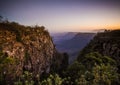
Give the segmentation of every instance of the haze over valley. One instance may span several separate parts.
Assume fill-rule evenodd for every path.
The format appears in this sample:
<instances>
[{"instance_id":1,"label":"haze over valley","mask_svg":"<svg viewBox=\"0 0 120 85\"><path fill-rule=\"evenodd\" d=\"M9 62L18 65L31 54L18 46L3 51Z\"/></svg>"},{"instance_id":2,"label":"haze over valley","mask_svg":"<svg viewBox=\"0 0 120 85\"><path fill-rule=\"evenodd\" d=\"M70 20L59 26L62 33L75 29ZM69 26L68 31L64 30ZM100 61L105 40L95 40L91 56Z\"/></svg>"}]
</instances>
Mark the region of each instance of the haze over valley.
<instances>
[{"instance_id":1,"label":"haze over valley","mask_svg":"<svg viewBox=\"0 0 120 85\"><path fill-rule=\"evenodd\" d=\"M71 63L75 60L78 55L80 50L81 50L89 43L92 38L93 40L93 36L94 37L96 33L89 33L75 32L66 32L62 33L57 33L51 34L52 37L55 45L58 51L62 53L66 52L67 53L69 54L69 63Z\"/></svg>"}]
</instances>

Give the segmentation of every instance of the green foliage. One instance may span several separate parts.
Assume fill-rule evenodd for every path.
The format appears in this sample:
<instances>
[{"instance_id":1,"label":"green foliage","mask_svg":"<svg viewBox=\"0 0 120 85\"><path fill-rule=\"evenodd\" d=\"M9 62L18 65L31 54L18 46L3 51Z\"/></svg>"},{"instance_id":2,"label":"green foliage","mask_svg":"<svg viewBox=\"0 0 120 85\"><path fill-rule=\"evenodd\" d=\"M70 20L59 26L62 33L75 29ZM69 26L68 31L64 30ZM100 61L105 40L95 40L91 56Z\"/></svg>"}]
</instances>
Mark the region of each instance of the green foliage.
<instances>
[{"instance_id":1,"label":"green foliage","mask_svg":"<svg viewBox=\"0 0 120 85\"><path fill-rule=\"evenodd\" d=\"M109 65L111 64L105 65L106 64L102 64L100 65L95 65L92 70L90 73L90 71L86 71L85 74L83 74L78 78L75 80L76 85L111 85L116 84L114 85L120 84L119 79L119 74L117 72L116 67Z\"/></svg>"},{"instance_id":2,"label":"green foliage","mask_svg":"<svg viewBox=\"0 0 120 85\"><path fill-rule=\"evenodd\" d=\"M6 75L8 75L13 72L14 65L15 63L15 59L7 55L7 53L0 52L0 84L7 84L5 83L9 81L6 81ZM13 65L12 67L10 66Z\"/></svg>"},{"instance_id":3,"label":"green foliage","mask_svg":"<svg viewBox=\"0 0 120 85\"><path fill-rule=\"evenodd\" d=\"M97 63L97 64L101 62L105 64L106 62L106 65L109 61L109 64L113 65L111 64L117 65L119 71L120 73L120 63L119 65L120 59L119 60L120 51L119 53L120 47L119 48L120 44L120 29L115 29L117 30L105 30L105 32L101 32L96 34L96 35L84 49L83 47L83 49L79 54L78 58L76 59L80 62L84 62L82 61L85 60L87 61L85 61L85 65L88 60L86 60L86 58L85 59L86 54L88 54L92 52L97 52L101 54L102 56L102 57L98 59L99 58L95 57L93 59L95 60L90 59L92 60L92 62L89 63L92 63L93 62L94 65L94 62L98 62Z\"/></svg>"},{"instance_id":4,"label":"green foliage","mask_svg":"<svg viewBox=\"0 0 120 85\"><path fill-rule=\"evenodd\" d=\"M58 74L53 74L55 75L50 75L47 79L42 81L41 84L42 85L62 85L63 79L60 78Z\"/></svg>"},{"instance_id":5,"label":"green foliage","mask_svg":"<svg viewBox=\"0 0 120 85\"><path fill-rule=\"evenodd\" d=\"M87 80L86 80L84 75L81 75L81 77L77 79L76 79L75 83L76 81L76 85L87 85Z\"/></svg>"},{"instance_id":6,"label":"green foliage","mask_svg":"<svg viewBox=\"0 0 120 85\"><path fill-rule=\"evenodd\" d=\"M36 78L35 80L34 74L31 73L27 71L26 70L20 78L17 78L17 81L13 83L15 84L13 85L35 85L33 84L40 85L111 85L116 84L114 85L120 84L119 79L119 74L117 73L117 69L115 65L111 65L109 62L107 63L100 62L99 64L95 63L96 64L91 67L91 70L86 69L85 66L77 61L74 62L74 63L69 66L63 74L64 76L63 78L59 76L61 75L55 74L51 75L53 74L51 74L46 78L42 80L40 80L40 78L39 74L35 76L37 77ZM10 59L10 63L12 60L13 59ZM96 55L97 57L99 56L97 55ZM91 58L94 59L94 58L95 57ZM95 59L96 61L96 58Z\"/></svg>"},{"instance_id":7,"label":"green foliage","mask_svg":"<svg viewBox=\"0 0 120 85\"><path fill-rule=\"evenodd\" d=\"M0 52L0 70L2 73L2 69L3 71L5 67L9 66L9 64L14 64L15 60L14 58L10 57L5 53Z\"/></svg>"},{"instance_id":8,"label":"green foliage","mask_svg":"<svg viewBox=\"0 0 120 85\"><path fill-rule=\"evenodd\" d=\"M68 67L68 71L71 71L69 73L71 74L72 71L73 75L71 75L72 78L74 74L81 74L84 73L82 72L86 70L85 69L84 65L83 65L80 63L76 61Z\"/></svg>"},{"instance_id":9,"label":"green foliage","mask_svg":"<svg viewBox=\"0 0 120 85\"><path fill-rule=\"evenodd\" d=\"M119 74L117 72L117 68L110 65L111 64L106 65L102 64L100 65L96 65L94 68L93 66L92 73L94 77L93 84L96 85L112 85L114 81L115 82L119 83Z\"/></svg>"},{"instance_id":10,"label":"green foliage","mask_svg":"<svg viewBox=\"0 0 120 85\"><path fill-rule=\"evenodd\" d=\"M33 74L27 71L24 71L23 75L17 80L19 81L14 82L14 85L34 85L35 81L34 83L33 76Z\"/></svg>"},{"instance_id":11,"label":"green foliage","mask_svg":"<svg viewBox=\"0 0 120 85\"><path fill-rule=\"evenodd\" d=\"M107 56L103 56L97 52L92 52L90 53L85 55L85 58L82 60L81 61L85 66L88 70L92 69L92 68L95 64L99 65L104 64L116 65L115 59L114 61L112 58L111 58Z\"/></svg>"},{"instance_id":12,"label":"green foliage","mask_svg":"<svg viewBox=\"0 0 120 85\"><path fill-rule=\"evenodd\" d=\"M68 59L69 57L67 53L59 54L61 53L56 53L55 57L52 62L51 69L50 68L52 74L53 73L57 73L62 75L62 72L67 69L68 65Z\"/></svg>"},{"instance_id":13,"label":"green foliage","mask_svg":"<svg viewBox=\"0 0 120 85\"><path fill-rule=\"evenodd\" d=\"M1 22L0 25L0 30L2 31L3 30L7 30L14 33L16 37L16 41L24 43L23 39L22 41L23 37L24 36L25 36L29 34L30 36L30 34L41 35L48 36L49 34L49 33L47 30L46 31L44 26L37 26L39 25L32 26L28 26L20 25L20 24L16 22L12 22L8 21L6 22Z\"/></svg>"},{"instance_id":14,"label":"green foliage","mask_svg":"<svg viewBox=\"0 0 120 85\"><path fill-rule=\"evenodd\" d=\"M86 55L83 60L82 59L80 64L78 61L76 61L68 67L68 68L64 73L65 77L69 77L68 76L70 77L69 84L66 85L69 85L71 81L73 85L106 85L119 84L119 72L118 74L115 60L112 59L112 58L105 56L103 56L97 52L91 52L93 53L86 54Z\"/></svg>"},{"instance_id":15,"label":"green foliage","mask_svg":"<svg viewBox=\"0 0 120 85\"><path fill-rule=\"evenodd\" d=\"M80 63L76 61L74 63L69 66L66 70L66 71L63 72L64 76L68 78L69 76L70 80L68 81L72 81L68 83L75 82L75 79L78 79L83 73L84 75L85 69L84 65L83 65Z\"/></svg>"}]
</instances>

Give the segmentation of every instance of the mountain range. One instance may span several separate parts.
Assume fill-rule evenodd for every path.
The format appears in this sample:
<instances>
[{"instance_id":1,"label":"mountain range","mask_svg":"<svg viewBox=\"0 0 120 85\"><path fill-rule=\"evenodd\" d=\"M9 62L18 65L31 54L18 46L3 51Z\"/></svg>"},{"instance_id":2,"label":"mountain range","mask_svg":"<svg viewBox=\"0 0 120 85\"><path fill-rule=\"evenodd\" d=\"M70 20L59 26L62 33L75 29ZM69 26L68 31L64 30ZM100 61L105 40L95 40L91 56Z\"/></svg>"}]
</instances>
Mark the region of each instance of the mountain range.
<instances>
[{"instance_id":1,"label":"mountain range","mask_svg":"<svg viewBox=\"0 0 120 85\"><path fill-rule=\"evenodd\" d=\"M88 33L74 32L68 32L64 33L59 33L53 34L51 35L53 39L53 41L55 45L57 50L62 53L63 52L65 52L69 54L69 63L73 62L76 58L80 50L82 50L90 41L95 35L97 33Z\"/></svg>"}]
</instances>

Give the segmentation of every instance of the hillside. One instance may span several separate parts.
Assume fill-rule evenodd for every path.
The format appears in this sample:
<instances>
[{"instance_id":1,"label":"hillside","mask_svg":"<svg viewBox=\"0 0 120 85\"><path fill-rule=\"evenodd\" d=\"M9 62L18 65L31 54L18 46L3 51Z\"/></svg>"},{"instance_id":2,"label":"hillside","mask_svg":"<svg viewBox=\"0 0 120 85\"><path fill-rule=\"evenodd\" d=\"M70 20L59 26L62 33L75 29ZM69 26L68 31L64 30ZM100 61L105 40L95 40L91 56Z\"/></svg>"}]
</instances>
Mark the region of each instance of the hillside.
<instances>
[{"instance_id":1,"label":"hillside","mask_svg":"<svg viewBox=\"0 0 120 85\"><path fill-rule=\"evenodd\" d=\"M116 61L117 65L117 66L120 72L120 62L119 64L120 60L120 30L107 31L107 29L105 32L99 33L92 39L94 40L91 40L91 41L80 53L78 57L78 61L80 61L81 62L84 58L86 54L93 52L97 52L103 55L104 56L108 56Z\"/></svg>"}]
</instances>

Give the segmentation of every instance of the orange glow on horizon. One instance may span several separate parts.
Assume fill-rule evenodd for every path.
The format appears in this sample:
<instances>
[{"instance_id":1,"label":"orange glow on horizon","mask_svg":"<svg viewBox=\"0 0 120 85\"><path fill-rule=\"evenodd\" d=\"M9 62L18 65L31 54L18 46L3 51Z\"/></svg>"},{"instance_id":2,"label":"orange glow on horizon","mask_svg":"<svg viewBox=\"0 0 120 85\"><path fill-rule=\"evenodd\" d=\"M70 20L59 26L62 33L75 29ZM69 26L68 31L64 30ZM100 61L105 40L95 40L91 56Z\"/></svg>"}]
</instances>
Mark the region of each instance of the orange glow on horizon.
<instances>
[{"instance_id":1,"label":"orange glow on horizon","mask_svg":"<svg viewBox=\"0 0 120 85\"><path fill-rule=\"evenodd\" d=\"M111 26L105 27L110 30L120 29L120 25L116 25L115 26Z\"/></svg>"}]
</instances>

